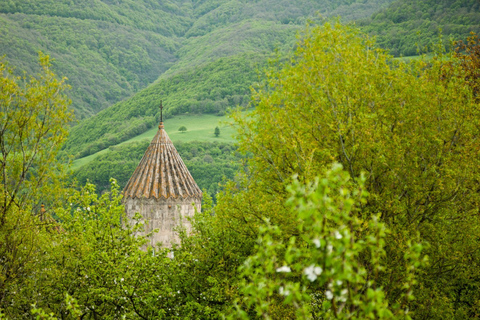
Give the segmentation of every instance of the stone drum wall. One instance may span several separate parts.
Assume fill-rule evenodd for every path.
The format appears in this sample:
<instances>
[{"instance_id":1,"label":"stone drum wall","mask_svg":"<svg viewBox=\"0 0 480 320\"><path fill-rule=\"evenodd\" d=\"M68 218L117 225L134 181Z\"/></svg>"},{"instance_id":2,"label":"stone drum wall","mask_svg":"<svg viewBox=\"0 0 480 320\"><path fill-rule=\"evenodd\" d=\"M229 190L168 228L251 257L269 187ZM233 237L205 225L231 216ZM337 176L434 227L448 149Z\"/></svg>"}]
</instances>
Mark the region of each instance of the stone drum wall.
<instances>
[{"instance_id":1,"label":"stone drum wall","mask_svg":"<svg viewBox=\"0 0 480 320\"><path fill-rule=\"evenodd\" d=\"M190 198L184 199L174 199L176 198L161 199L149 198L137 199L127 198L124 203L127 215L130 221L137 211L142 215L145 226L145 233L148 233L157 228L158 232L154 233L150 240L150 245L155 247L158 242L165 247L171 247L171 243L179 243L179 238L174 230L176 226L183 225L189 233L191 230L191 224L187 217L193 217L196 208L199 213L201 209L201 199L194 199Z\"/></svg>"}]
</instances>

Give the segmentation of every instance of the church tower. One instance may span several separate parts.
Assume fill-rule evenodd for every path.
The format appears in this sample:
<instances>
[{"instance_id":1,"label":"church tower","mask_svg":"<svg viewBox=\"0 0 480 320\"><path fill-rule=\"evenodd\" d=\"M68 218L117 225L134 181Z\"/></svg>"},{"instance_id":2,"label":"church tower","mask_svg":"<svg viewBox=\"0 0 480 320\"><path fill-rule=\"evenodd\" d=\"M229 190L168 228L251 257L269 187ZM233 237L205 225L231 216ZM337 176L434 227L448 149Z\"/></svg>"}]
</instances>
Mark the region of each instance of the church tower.
<instances>
[{"instance_id":1,"label":"church tower","mask_svg":"<svg viewBox=\"0 0 480 320\"><path fill-rule=\"evenodd\" d=\"M164 129L162 112L163 108L161 104L161 121L157 132L136 169L124 189L124 203L127 215L130 220L136 212L140 213L145 224L145 232L150 232L155 229L159 230L151 238L150 245L154 246L160 242L164 246L168 246L179 241L178 237L173 229L179 225L183 225L190 232L191 225L187 218L193 216L195 211L194 206L200 213L202 193Z\"/></svg>"}]
</instances>

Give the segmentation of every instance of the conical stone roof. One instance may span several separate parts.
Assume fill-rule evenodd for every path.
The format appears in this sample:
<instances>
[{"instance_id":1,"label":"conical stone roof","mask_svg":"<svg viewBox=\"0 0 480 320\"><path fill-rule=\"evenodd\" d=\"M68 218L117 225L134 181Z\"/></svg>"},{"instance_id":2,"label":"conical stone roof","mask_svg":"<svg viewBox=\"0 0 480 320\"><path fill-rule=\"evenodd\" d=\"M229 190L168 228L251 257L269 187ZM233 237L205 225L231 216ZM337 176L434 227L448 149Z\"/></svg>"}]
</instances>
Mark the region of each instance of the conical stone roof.
<instances>
[{"instance_id":1,"label":"conical stone roof","mask_svg":"<svg viewBox=\"0 0 480 320\"><path fill-rule=\"evenodd\" d=\"M127 184L124 190L124 198L153 198L157 199L180 198L201 198L202 192L194 180L170 139L164 129L163 123L161 122L157 133L150 144L136 169Z\"/></svg>"}]
</instances>

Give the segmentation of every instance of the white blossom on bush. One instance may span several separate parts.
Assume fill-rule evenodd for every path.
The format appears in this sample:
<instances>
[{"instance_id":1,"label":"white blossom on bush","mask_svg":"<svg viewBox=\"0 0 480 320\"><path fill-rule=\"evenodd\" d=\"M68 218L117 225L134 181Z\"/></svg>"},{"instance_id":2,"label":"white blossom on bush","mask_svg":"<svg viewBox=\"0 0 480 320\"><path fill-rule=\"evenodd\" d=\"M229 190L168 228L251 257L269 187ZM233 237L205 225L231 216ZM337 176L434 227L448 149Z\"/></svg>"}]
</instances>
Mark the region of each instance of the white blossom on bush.
<instances>
[{"instance_id":1,"label":"white blossom on bush","mask_svg":"<svg viewBox=\"0 0 480 320\"><path fill-rule=\"evenodd\" d=\"M323 272L323 269L320 267L313 264L306 268L305 267L304 273L311 282L315 281L319 275Z\"/></svg>"},{"instance_id":2,"label":"white blossom on bush","mask_svg":"<svg viewBox=\"0 0 480 320\"><path fill-rule=\"evenodd\" d=\"M282 267L276 269L276 272L280 272L278 273L282 272L287 273L291 272L291 271L290 267L286 266L282 266Z\"/></svg>"}]
</instances>

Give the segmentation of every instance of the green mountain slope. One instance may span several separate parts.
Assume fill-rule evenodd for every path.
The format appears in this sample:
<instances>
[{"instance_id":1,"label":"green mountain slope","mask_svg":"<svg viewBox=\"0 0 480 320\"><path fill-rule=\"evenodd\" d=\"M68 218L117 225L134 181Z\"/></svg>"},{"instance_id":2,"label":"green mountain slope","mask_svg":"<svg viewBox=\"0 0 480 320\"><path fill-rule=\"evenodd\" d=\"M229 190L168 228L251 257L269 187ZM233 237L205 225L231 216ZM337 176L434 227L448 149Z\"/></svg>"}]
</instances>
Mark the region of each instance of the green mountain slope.
<instances>
[{"instance_id":1,"label":"green mountain slope","mask_svg":"<svg viewBox=\"0 0 480 320\"><path fill-rule=\"evenodd\" d=\"M64 0L1 0L0 12L5 14L22 13L29 15L34 15L69 18L73 19L103 21L123 25L127 25L137 29L153 31L157 33L169 36L175 35L180 36L188 29L192 22L192 2L187 0L177 0L173 1L169 0L156 1L142 0L123 0L119 1L109 0L84 0L80 1Z\"/></svg>"},{"instance_id":2,"label":"green mountain slope","mask_svg":"<svg viewBox=\"0 0 480 320\"><path fill-rule=\"evenodd\" d=\"M77 158L86 156L129 139L140 134L157 125L159 117L159 104L162 99L165 107L164 115L167 119L170 115L188 112L199 113L222 113L226 108L241 104L245 104L249 101L250 85L259 79L256 70L266 64L266 56L255 54L243 54L235 56L223 58L197 68L192 68L157 82L132 97L105 110L93 117L83 121L78 125L72 128L71 134L64 148L68 154L73 154Z\"/></svg>"},{"instance_id":3,"label":"green mountain slope","mask_svg":"<svg viewBox=\"0 0 480 320\"><path fill-rule=\"evenodd\" d=\"M231 0L229 1L202 1L200 6L194 8L196 19L190 28L185 34L185 40L177 53L179 60L163 76L167 76L181 70L198 65L204 62L211 62L218 58L245 52L270 52L274 50L289 50L294 46L296 32L305 26L307 20L319 20L319 16L326 17L345 15L344 21L349 21L354 18L366 18L376 11L394 0L368 0L364 1L346 0L259 0L255 1L241 0Z\"/></svg>"},{"instance_id":4,"label":"green mountain slope","mask_svg":"<svg viewBox=\"0 0 480 320\"><path fill-rule=\"evenodd\" d=\"M67 76L72 87L70 94L77 117L81 119L92 115L116 102L121 101L154 81L162 73L169 68L176 59L175 52L181 44L177 36L184 33L192 22L188 8L181 7L183 1L157 3L150 1L103 1L96 0L82 1L60 1L38 0L7 1L1 0L0 8L0 55L5 55L10 64L17 68L18 74L23 71L32 72L36 65L38 50L54 58L54 70L61 76Z\"/></svg>"},{"instance_id":5,"label":"green mountain slope","mask_svg":"<svg viewBox=\"0 0 480 320\"><path fill-rule=\"evenodd\" d=\"M358 22L364 31L377 36L377 41L379 45L388 50L394 55L400 55L409 56L417 54L417 45L422 49L426 46L437 43L440 32L448 39L450 37L455 40L464 39L472 32L480 33L480 2L476 0L397 0L386 8L373 15L369 18Z\"/></svg>"},{"instance_id":6,"label":"green mountain slope","mask_svg":"<svg viewBox=\"0 0 480 320\"><path fill-rule=\"evenodd\" d=\"M213 31L205 35L188 39L186 42L177 52L179 58L173 66L162 75L159 79L164 79L180 71L187 70L200 66L206 63L213 62L220 58L233 56L244 53L254 53L263 55L270 54L277 49L283 51L292 47L295 40L295 36L300 27L296 25L286 25L268 21L246 20Z\"/></svg>"},{"instance_id":7,"label":"green mountain slope","mask_svg":"<svg viewBox=\"0 0 480 320\"><path fill-rule=\"evenodd\" d=\"M256 67L265 65L267 58L275 49L290 50L294 45L296 32L303 26L308 16L315 18L317 11L326 14L340 8L355 4L353 0L337 1L274 1L270 0L254 1L200 1L193 4L191 11L195 20L183 38L178 38L181 45L175 52L177 60L154 84L128 99L83 122L72 130L71 137L64 150L78 157L89 155L109 146L115 145L147 130L156 123L154 119L158 114L157 106L162 98L167 106L167 115L186 112L205 113L217 113L248 100L249 88L256 79ZM381 5L389 2L389 0L371 0L364 3ZM357 14L369 14L373 6L358 9Z\"/></svg>"},{"instance_id":8,"label":"green mountain slope","mask_svg":"<svg viewBox=\"0 0 480 320\"><path fill-rule=\"evenodd\" d=\"M53 65L56 72L61 75L67 75L72 89L69 95L73 102L73 106L79 119L90 116L104 108L131 95L151 83L176 60L173 53L178 47L178 43L156 33L135 29L131 27L105 22L20 14L0 16L1 31L0 33L1 53L6 54L8 62L19 70L33 72L32 62L36 61L39 50L50 55L54 60Z\"/></svg>"},{"instance_id":9,"label":"green mountain slope","mask_svg":"<svg viewBox=\"0 0 480 320\"><path fill-rule=\"evenodd\" d=\"M266 48L270 50L293 36L299 25L303 25L306 17L315 15L316 11L327 15L337 9L356 4L355 0L291 1L258 0L254 1L182 0L153 1L149 0L86 0L82 1L64 0L0 0L0 55L5 55L11 66L16 67L19 74L23 71L32 72L37 64L37 52L41 51L55 59L54 67L57 74L68 77L72 88L70 95L78 119L86 118L109 106L130 96L154 81L167 70L174 66L170 74L222 57L250 51L257 52ZM355 12L364 18L371 13L371 8L364 7ZM392 0L369 0L361 2L372 4L388 3ZM258 39L250 42L244 39ZM256 38L257 31L261 36Z\"/></svg>"}]
</instances>

